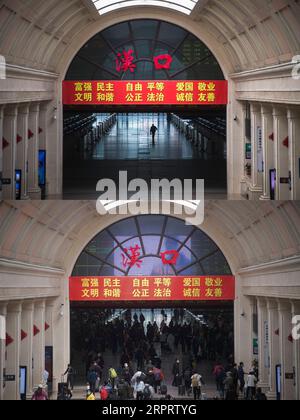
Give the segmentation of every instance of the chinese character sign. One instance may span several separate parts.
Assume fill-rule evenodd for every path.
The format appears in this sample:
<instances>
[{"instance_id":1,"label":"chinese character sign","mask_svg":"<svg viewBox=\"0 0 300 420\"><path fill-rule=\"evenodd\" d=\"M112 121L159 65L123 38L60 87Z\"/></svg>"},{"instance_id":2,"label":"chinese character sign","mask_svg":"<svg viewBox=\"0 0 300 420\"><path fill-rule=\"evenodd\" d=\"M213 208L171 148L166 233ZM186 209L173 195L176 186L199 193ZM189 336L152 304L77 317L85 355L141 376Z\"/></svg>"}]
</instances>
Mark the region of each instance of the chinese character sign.
<instances>
[{"instance_id":1,"label":"chinese character sign","mask_svg":"<svg viewBox=\"0 0 300 420\"><path fill-rule=\"evenodd\" d=\"M134 55L134 51L131 49L117 54L116 63L116 68L117 72L121 73L122 72L127 73L125 72L129 71L134 74L137 65L133 63L137 60ZM163 54L153 58L153 62L156 70L160 70L164 69L166 70L170 70L173 59L170 54Z\"/></svg>"},{"instance_id":2,"label":"chinese character sign","mask_svg":"<svg viewBox=\"0 0 300 420\"><path fill-rule=\"evenodd\" d=\"M232 276L209 276L195 277L183 276L177 277L167 276L147 277L70 277L70 301L159 301L163 300L172 301L233 301L235 298L235 278Z\"/></svg>"},{"instance_id":3,"label":"chinese character sign","mask_svg":"<svg viewBox=\"0 0 300 420\"><path fill-rule=\"evenodd\" d=\"M64 105L199 105L203 106L216 105L225 105L228 101L228 86L227 81L63 81L63 101ZM119 56L119 68L121 69L125 66L130 68L133 64L127 56L125 63ZM158 66L168 66L168 58L164 57L162 60L157 62Z\"/></svg>"}]
</instances>

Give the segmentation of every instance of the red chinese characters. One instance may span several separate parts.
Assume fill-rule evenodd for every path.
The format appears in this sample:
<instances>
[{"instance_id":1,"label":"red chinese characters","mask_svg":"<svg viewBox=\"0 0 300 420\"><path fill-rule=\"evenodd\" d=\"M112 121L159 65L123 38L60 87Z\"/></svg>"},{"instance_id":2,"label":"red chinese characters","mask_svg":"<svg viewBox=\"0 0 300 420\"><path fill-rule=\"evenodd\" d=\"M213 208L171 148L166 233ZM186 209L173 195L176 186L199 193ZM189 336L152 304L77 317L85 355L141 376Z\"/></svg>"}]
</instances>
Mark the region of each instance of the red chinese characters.
<instances>
[{"instance_id":1,"label":"red chinese characters","mask_svg":"<svg viewBox=\"0 0 300 420\"><path fill-rule=\"evenodd\" d=\"M178 251L174 250L170 250L172 251L166 251L162 253L161 254L162 261L164 265L176 265L178 259L180 255Z\"/></svg>"},{"instance_id":2,"label":"red chinese characters","mask_svg":"<svg viewBox=\"0 0 300 420\"><path fill-rule=\"evenodd\" d=\"M168 54L165 54L161 55L154 57L154 61L155 69L158 70L163 70L161 69L169 70L171 69L171 65L173 61L173 58Z\"/></svg>"},{"instance_id":3,"label":"red chinese characters","mask_svg":"<svg viewBox=\"0 0 300 420\"><path fill-rule=\"evenodd\" d=\"M129 267L132 268L135 266L136 266L141 269L142 261L140 258L141 254L141 248L137 245L134 247L130 247L130 249L129 250L125 248L125 253L128 255L122 254L123 266L125 268ZM129 258L128 256L129 254Z\"/></svg>"},{"instance_id":4,"label":"red chinese characters","mask_svg":"<svg viewBox=\"0 0 300 420\"><path fill-rule=\"evenodd\" d=\"M158 105L196 105L200 106L219 105L227 104L228 100L228 85L227 81L187 81L165 80L156 80L102 81L65 81L63 84L63 103L66 105L75 105L80 106L89 105L145 105L149 106ZM133 73L135 66L131 58L124 58L124 62L118 62L118 70L123 71L128 70Z\"/></svg>"},{"instance_id":5,"label":"red chinese characters","mask_svg":"<svg viewBox=\"0 0 300 420\"><path fill-rule=\"evenodd\" d=\"M110 276L112 277L70 277L70 301L158 301L231 301L235 300L235 278L232 276L192 276L188 277L184 276L164 276L156 277L152 276L120 277Z\"/></svg>"},{"instance_id":6,"label":"red chinese characters","mask_svg":"<svg viewBox=\"0 0 300 420\"><path fill-rule=\"evenodd\" d=\"M116 61L116 70L119 72L126 72L129 70L132 74L135 70L136 66L134 63L133 49L128 51L125 51L121 54L122 53L118 53Z\"/></svg>"}]
</instances>

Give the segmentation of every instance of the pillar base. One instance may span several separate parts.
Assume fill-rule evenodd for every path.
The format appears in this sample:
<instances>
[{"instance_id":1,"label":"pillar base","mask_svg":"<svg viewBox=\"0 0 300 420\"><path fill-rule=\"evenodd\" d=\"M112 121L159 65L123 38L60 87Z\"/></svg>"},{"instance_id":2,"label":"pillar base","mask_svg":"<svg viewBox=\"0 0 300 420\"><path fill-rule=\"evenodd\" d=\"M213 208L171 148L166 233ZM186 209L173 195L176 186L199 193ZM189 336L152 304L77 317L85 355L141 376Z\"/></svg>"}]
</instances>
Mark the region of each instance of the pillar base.
<instances>
[{"instance_id":1,"label":"pillar base","mask_svg":"<svg viewBox=\"0 0 300 420\"><path fill-rule=\"evenodd\" d=\"M261 187L258 187L250 186L248 190L249 195L249 199L252 200L256 200L260 199L260 198L263 193L263 191Z\"/></svg>"},{"instance_id":2,"label":"pillar base","mask_svg":"<svg viewBox=\"0 0 300 420\"><path fill-rule=\"evenodd\" d=\"M269 391L270 387L269 383L267 383L259 382L257 385L257 387L263 389L261 390L265 390Z\"/></svg>"},{"instance_id":3,"label":"pillar base","mask_svg":"<svg viewBox=\"0 0 300 420\"><path fill-rule=\"evenodd\" d=\"M258 199L261 201L271 201L271 197L267 195L263 195Z\"/></svg>"},{"instance_id":4,"label":"pillar base","mask_svg":"<svg viewBox=\"0 0 300 420\"><path fill-rule=\"evenodd\" d=\"M266 395L268 399L268 400L272 401L276 401L277 400L277 396L276 392L270 391L266 394Z\"/></svg>"},{"instance_id":5,"label":"pillar base","mask_svg":"<svg viewBox=\"0 0 300 420\"><path fill-rule=\"evenodd\" d=\"M28 194L26 195L22 195L21 199L22 201L29 200L30 200L30 196Z\"/></svg>"},{"instance_id":6,"label":"pillar base","mask_svg":"<svg viewBox=\"0 0 300 420\"><path fill-rule=\"evenodd\" d=\"M28 194L30 198L30 199L35 200L41 200L41 192L40 188L36 189L30 190L29 189Z\"/></svg>"}]
</instances>

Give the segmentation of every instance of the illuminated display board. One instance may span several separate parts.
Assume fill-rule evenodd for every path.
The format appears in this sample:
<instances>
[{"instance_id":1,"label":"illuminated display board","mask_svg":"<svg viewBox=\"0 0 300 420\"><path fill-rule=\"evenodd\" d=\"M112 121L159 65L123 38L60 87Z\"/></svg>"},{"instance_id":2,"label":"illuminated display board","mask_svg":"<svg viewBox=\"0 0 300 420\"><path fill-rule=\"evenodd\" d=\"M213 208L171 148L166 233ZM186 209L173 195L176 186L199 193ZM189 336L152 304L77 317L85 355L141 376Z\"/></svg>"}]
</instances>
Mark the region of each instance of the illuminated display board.
<instances>
[{"instance_id":1,"label":"illuminated display board","mask_svg":"<svg viewBox=\"0 0 300 420\"><path fill-rule=\"evenodd\" d=\"M164 276L143 276L141 277L70 277L70 300L79 302L90 301L190 301L233 301L235 298L235 278L232 276Z\"/></svg>"},{"instance_id":2,"label":"illuminated display board","mask_svg":"<svg viewBox=\"0 0 300 420\"><path fill-rule=\"evenodd\" d=\"M77 105L81 106L90 105L177 105L198 105L202 106L217 105L226 105L228 102L228 85L227 81L199 80L201 81L63 81L63 105Z\"/></svg>"}]
</instances>

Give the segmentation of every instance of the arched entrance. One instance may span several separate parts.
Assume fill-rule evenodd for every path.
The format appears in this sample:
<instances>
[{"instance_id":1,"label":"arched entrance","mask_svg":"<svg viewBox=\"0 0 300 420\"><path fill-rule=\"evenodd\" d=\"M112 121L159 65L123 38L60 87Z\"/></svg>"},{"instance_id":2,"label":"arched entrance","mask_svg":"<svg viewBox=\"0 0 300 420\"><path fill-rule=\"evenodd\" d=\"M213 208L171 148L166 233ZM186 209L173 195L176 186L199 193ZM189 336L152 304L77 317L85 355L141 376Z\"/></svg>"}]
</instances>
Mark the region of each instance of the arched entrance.
<instances>
[{"instance_id":1,"label":"arched entrance","mask_svg":"<svg viewBox=\"0 0 300 420\"><path fill-rule=\"evenodd\" d=\"M207 392L215 392L213 378L211 374L212 365L218 360L226 362L234 355L234 326L233 303L235 298L234 281L230 267L221 250L204 232L195 227L186 225L183 221L173 217L148 215L127 218L110 226L96 236L84 249L76 262L70 281L71 319L71 356L72 364L78 372L77 385L83 385L89 367L100 352L103 358L102 381L105 381L109 365L113 364L121 376L124 362L131 364L133 371L139 368L146 368L147 362L160 363L166 375L166 382L174 394L176 389L172 385L172 360L179 357L182 364L181 370L182 376L188 368L201 369L208 381ZM141 352L144 356L140 361Z\"/></svg>"},{"instance_id":2,"label":"arched entrance","mask_svg":"<svg viewBox=\"0 0 300 420\"><path fill-rule=\"evenodd\" d=\"M131 179L139 177L148 180L155 178L204 178L208 188L219 190L225 195L227 188L226 157L226 117L227 89L224 74L218 62L208 47L194 35L181 27L158 19L137 19L116 24L97 34L84 45L74 58L66 74L64 88L64 190L66 197L76 196L76 191L92 193L98 180L102 178L118 179L119 170L127 170ZM158 128L156 144L152 142L150 131L152 123Z\"/></svg>"}]
</instances>

